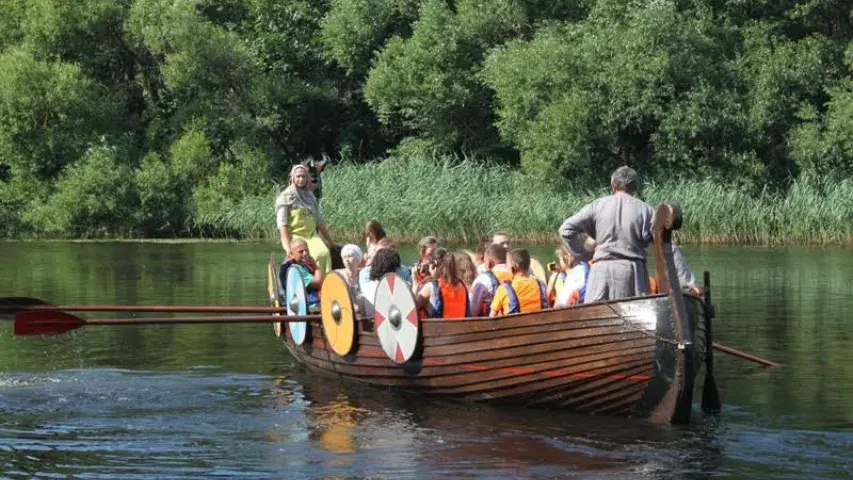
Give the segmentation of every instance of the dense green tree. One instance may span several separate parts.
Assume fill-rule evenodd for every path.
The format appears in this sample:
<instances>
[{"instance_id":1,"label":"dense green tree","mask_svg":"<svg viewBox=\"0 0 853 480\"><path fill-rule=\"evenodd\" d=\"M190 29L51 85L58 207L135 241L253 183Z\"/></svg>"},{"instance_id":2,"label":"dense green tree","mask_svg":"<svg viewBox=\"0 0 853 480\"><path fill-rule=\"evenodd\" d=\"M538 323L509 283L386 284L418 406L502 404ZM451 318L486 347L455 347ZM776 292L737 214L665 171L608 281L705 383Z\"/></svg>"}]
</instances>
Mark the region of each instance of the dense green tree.
<instances>
[{"instance_id":1,"label":"dense green tree","mask_svg":"<svg viewBox=\"0 0 853 480\"><path fill-rule=\"evenodd\" d=\"M120 160L120 155L116 148L104 145L91 147L78 162L64 170L56 183L56 190L45 202L28 215L38 229L50 235L95 238L132 234L134 230L133 216L138 204L138 198L133 183L131 169Z\"/></svg>"},{"instance_id":2,"label":"dense green tree","mask_svg":"<svg viewBox=\"0 0 853 480\"><path fill-rule=\"evenodd\" d=\"M782 192L798 178L853 174L853 12L843 0L726 1L722 0L488 0L97 0L78 2L50 0L0 0L0 235L39 233L96 236L112 234L175 235L214 230L221 212L243 208L245 197L269 195L270 182L283 180L293 161L326 155L360 162L389 155L415 162L432 155L468 156L514 166L519 159L527 182L592 185L619 164L631 164L652 178L706 178L754 192ZM84 178L108 167L114 187ZM88 215L75 202L93 209Z\"/></svg>"},{"instance_id":3,"label":"dense green tree","mask_svg":"<svg viewBox=\"0 0 853 480\"><path fill-rule=\"evenodd\" d=\"M12 47L0 54L0 160L10 167L13 175L40 180L53 179L65 165L79 157L89 144L108 131L119 117L120 108L102 87L86 76L77 65L56 61L40 61L23 49Z\"/></svg>"}]
</instances>

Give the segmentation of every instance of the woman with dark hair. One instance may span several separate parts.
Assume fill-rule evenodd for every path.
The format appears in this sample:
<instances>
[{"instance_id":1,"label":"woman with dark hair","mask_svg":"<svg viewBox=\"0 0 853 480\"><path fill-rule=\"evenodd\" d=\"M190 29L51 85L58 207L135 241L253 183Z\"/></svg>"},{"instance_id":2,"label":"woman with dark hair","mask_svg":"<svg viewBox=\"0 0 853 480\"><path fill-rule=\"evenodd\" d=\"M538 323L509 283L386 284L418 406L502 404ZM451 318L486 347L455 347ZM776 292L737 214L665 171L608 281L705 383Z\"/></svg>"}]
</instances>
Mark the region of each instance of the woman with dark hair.
<instances>
[{"instance_id":1,"label":"woman with dark hair","mask_svg":"<svg viewBox=\"0 0 853 480\"><path fill-rule=\"evenodd\" d=\"M467 289L459 274L455 257L453 253L439 246L430 253L428 266L429 276L418 291L416 295L416 306L425 318L451 318L458 319L468 317L470 313L468 294Z\"/></svg>"},{"instance_id":2,"label":"woman with dark hair","mask_svg":"<svg viewBox=\"0 0 853 480\"><path fill-rule=\"evenodd\" d=\"M377 251L395 246L393 244L387 236L385 230L377 220L369 220L364 227L363 235L364 235L366 244L365 265L372 265L372 260Z\"/></svg>"},{"instance_id":3,"label":"woman with dark hair","mask_svg":"<svg viewBox=\"0 0 853 480\"><path fill-rule=\"evenodd\" d=\"M408 277L405 271L401 266L401 260L396 248L391 247L378 250L375 254L371 265L362 269L359 275L359 281L364 302L364 315L368 317L372 317L374 313L373 303L377 286L382 277L388 273L396 273L408 281Z\"/></svg>"}]
</instances>

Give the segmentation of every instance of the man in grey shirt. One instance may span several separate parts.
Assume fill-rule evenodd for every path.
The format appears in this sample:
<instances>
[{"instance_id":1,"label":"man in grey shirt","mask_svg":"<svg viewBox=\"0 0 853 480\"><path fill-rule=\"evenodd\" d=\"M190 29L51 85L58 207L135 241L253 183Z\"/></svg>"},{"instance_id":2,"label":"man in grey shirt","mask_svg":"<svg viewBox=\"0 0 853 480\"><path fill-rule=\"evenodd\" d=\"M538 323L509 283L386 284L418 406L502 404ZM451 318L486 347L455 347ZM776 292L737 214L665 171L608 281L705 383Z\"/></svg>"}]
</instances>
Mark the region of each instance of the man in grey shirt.
<instances>
[{"instance_id":1,"label":"man in grey shirt","mask_svg":"<svg viewBox=\"0 0 853 480\"><path fill-rule=\"evenodd\" d=\"M613 194L595 200L584 207L576 214L564 221L559 230L560 235L571 253L578 258L588 258L589 254L583 245L583 233L596 240L597 244L593 258L594 262L588 277L584 302L603 300L613 300L650 294L650 290L646 260L646 249L653 241L654 207L635 197L639 182L637 172L630 167L624 166L617 169L611 176L611 187ZM700 292L679 248L673 243L673 253L681 287L696 294Z\"/></svg>"}]
</instances>

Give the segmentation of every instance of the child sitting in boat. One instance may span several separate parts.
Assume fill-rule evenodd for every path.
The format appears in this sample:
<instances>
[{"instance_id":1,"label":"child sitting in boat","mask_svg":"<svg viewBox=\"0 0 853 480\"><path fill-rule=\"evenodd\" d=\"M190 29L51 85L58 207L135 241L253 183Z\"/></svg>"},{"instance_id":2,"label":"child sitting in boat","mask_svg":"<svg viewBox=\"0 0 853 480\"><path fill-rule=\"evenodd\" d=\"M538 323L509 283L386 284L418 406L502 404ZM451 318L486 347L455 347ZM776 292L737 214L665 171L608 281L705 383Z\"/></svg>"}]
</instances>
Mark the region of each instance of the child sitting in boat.
<instances>
[{"instance_id":1,"label":"child sitting in boat","mask_svg":"<svg viewBox=\"0 0 853 480\"><path fill-rule=\"evenodd\" d=\"M364 256L364 263L367 267L372 264L373 257L377 251L386 248L391 248L395 246L388 236L381 224L376 220L369 220L365 225L363 233L365 238L366 248L366 252Z\"/></svg>"},{"instance_id":2,"label":"child sitting in boat","mask_svg":"<svg viewBox=\"0 0 853 480\"><path fill-rule=\"evenodd\" d=\"M283 285L286 285L286 277L288 269L292 266L298 269L303 281L303 284L306 290L306 301L309 311L315 312L319 310L319 306L320 300L319 295L324 276L322 269L317 268L316 261L312 258L308 249L308 245L306 241L300 238L294 238L290 243L289 251L287 260L282 264L279 276L280 276Z\"/></svg>"},{"instance_id":3,"label":"child sitting in boat","mask_svg":"<svg viewBox=\"0 0 853 480\"><path fill-rule=\"evenodd\" d=\"M474 280L469 293L469 302L474 316L488 316L490 312L490 306L495 293L502 283L511 281L513 276L510 268L506 265L507 251L502 244L490 244L484 250L484 271Z\"/></svg>"},{"instance_id":4,"label":"child sitting in boat","mask_svg":"<svg viewBox=\"0 0 853 480\"><path fill-rule=\"evenodd\" d=\"M596 241L590 237L586 236L584 242L584 248L588 253L588 259L581 259L572 255L565 246L558 250L561 260L563 271L558 274L558 278L555 284L553 306L558 307L573 306L582 304L584 300L587 281L592 263L591 259L596 247Z\"/></svg>"},{"instance_id":5,"label":"child sitting in boat","mask_svg":"<svg viewBox=\"0 0 853 480\"><path fill-rule=\"evenodd\" d=\"M413 291L416 292L419 290L423 283L430 275L429 271L430 255L435 249L441 246L439 240L433 236L428 236L422 238L418 244L419 256L418 262L412 267L410 276L412 283Z\"/></svg>"},{"instance_id":6,"label":"child sitting in boat","mask_svg":"<svg viewBox=\"0 0 853 480\"><path fill-rule=\"evenodd\" d=\"M489 316L494 317L501 315L538 311L547 308L546 285L541 281L528 275L531 261L529 252L524 249L513 249L508 254L509 265L513 274L512 282L505 282L499 286L492 301Z\"/></svg>"},{"instance_id":7,"label":"child sitting in boat","mask_svg":"<svg viewBox=\"0 0 853 480\"><path fill-rule=\"evenodd\" d=\"M468 317L470 313L468 291L460 276L456 258L453 253L440 247L432 251L429 257L428 269L429 275L418 290L415 297L415 304L422 317L429 318L449 318L460 319Z\"/></svg>"},{"instance_id":8,"label":"child sitting in boat","mask_svg":"<svg viewBox=\"0 0 853 480\"><path fill-rule=\"evenodd\" d=\"M371 265L362 269L359 274L359 283L364 306L363 313L365 317L372 318L374 314L374 298L377 287L382 277L388 273L396 273L402 277L406 282L408 279L407 272L401 266L401 261L397 248L391 247L378 250L374 255L373 260Z\"/></svg>"},{"instance_id":9,"label":"child sitting in boat","mask_svg":"<svg viewBox=\"0 0 853 480\"><path fill-rule=\"evenodd\" d=\"M363 312L363 299L360 286L359 275L363 262L363 255L361 250L357 245L351 244L346 244L341 249L341 259L344 267L335 271L341 275L347 282L354 304L356 312Z\"/></svg>"}]
</instances>

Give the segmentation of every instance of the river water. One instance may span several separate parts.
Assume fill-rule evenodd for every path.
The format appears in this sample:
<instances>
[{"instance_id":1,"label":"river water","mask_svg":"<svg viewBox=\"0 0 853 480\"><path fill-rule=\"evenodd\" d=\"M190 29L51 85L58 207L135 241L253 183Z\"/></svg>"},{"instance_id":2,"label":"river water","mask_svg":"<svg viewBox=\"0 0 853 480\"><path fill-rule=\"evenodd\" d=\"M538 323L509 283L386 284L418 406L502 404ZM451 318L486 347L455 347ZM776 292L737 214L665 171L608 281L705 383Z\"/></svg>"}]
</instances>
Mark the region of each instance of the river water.
<instances>
[{"instance_id":1,"label":"river water","mask_svg":"<svg viewBox=\"0 0 853 480\"><path fill-rule=\"evenodd\" d=\"M565 412L493 407L424 399L380 389L343 384L309 374L294 363L268 325L93 326L55 337L13 337L10 321L0 322L0 478L164 479L169 478L771 478L853 478L853 254L850 250L806 248L686 247L685 251L694 271L711 270L717 314L715 333L717 341L783 363L773 372L717 352L717 377L725 406L719 416L705 416L696 404L693 425L657 427L636 419L583 416ZM265 264L273 247L266 244L228 243L0 243L0 296L33 296L57 303L266 305ZM534 252L546 262L547 248Z\"/></svg>"}]
</instances>

